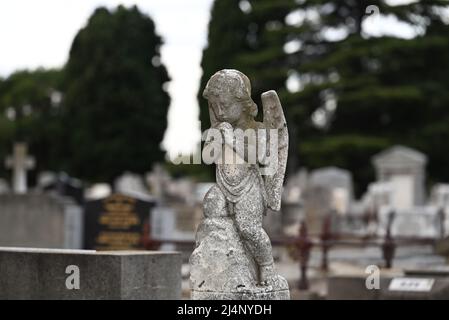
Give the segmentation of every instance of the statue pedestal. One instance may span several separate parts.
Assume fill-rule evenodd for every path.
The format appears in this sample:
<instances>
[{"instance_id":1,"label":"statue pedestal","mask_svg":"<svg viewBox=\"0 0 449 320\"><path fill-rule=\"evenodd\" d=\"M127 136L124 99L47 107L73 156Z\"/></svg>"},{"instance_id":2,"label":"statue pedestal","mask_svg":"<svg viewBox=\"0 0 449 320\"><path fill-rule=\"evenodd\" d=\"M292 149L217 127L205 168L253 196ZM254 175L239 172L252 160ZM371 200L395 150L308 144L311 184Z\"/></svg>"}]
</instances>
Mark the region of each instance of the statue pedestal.
<instances>
[{"instance_id":1,"label":"statue pedestal","mask_svg":"<svg viewBox=\"0 0 449 320\"><path fill-rule=\"evenodd\" d=\"M231 217L204 218L197 231L197 246L190 258L191 274L190 278L192 291L190 296L195 300L284 300L291 299L287 282L283 277L278 276L266 286L258 286L257 281L257 265L247 252Z\"/></svg>"},{"instance_id":2,"label":"statue pedestal","mask_svg":"<svg viewBox=\"0 0 449 320\"><path fill-rule=\"evenodd\" d=\"M290 300L290 294L288 288L284 290L276 290L258 293L256 292L247 292L243 293L235 292L214 292L198 291L192 290L192 294L191 298L194 300Z\"/></svg>"}]
</instances>

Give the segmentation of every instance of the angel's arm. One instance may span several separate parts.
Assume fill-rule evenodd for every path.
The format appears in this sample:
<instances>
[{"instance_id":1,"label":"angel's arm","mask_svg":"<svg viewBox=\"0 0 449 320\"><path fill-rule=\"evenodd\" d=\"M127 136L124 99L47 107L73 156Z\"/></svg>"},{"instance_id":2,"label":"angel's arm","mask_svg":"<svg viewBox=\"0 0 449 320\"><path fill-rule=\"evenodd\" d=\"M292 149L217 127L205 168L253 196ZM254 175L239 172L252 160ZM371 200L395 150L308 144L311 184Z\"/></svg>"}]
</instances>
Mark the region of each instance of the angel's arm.
<instances>
[{"instance_id":1,"label":"angel's arm","mask_svg":"<svg viewBox=\"0 0 449 320\"><path fill-rule=\"evenodd\" d=\"M239 157L241 161L252 164L255 164L259 161L258 156L258 146L260 146L258 139L259 139L259 130L255 129L256 130L251 129L244 131L234 130L232 126L228 122L223 122L218 125L219 130L222 132L224 144L231 148L232 151ZM237 159L235 160L239 163Z\"/></svg>"}]
</instances>

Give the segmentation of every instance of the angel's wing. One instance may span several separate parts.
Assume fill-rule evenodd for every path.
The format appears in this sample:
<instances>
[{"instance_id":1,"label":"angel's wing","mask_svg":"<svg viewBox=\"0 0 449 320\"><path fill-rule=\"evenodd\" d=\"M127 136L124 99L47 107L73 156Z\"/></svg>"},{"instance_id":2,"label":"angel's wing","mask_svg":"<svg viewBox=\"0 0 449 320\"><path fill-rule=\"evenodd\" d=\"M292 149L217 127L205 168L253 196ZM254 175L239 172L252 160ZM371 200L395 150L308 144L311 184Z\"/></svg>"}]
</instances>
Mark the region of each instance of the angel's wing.
<instances>
[{"instance_id":1,"label":"angel's wing","mask_svg":"<svg viewBox=\"0 0 449 320\"><path fill-rule=\"evenodd\" d=\"M265 127L270 133L270 129L277 129L277 140L270 139L270 144L275 143L277 152L277 164L276 169L273 174L263 175L267 197L267 204L270 209L277 211L279 211L281 206L281 196L287 161L288 153L288 134L286 121L280 101L276 91L272 90L262 94L261 98L262 100L264 120L263 121Z\"/></svg>"}]
</instances>

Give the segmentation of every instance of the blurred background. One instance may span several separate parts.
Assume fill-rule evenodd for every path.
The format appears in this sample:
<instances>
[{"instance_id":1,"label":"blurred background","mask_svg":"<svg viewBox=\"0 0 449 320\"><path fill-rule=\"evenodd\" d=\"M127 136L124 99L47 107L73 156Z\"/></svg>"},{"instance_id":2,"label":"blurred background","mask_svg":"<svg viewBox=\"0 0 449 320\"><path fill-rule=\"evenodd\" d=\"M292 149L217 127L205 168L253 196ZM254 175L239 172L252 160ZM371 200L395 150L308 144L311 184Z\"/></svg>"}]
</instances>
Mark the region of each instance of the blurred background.
<instances>
[{"instance_id":1,"label":"blurred background","mask_svg":"<svg viewBox=\"0 0 449 320\"><path fill-rule=\"evenodd\" d=\"M17 246L96 249L180 249L187 260L192 250L195 231L202 217L201 201L214 180L214 168L194 161L201 152L201 132L210 126L207 104L201 93L210 75L223 68L239 69L251 78L253 98L261 110L260 93L276 89L284 106L290 135L289 158L281 212L266 216L266 228L272 239L279 270L297 290L294 297L336 298L351 290L333 278L343 274L362 278L366 267L373 264L392 274L404 274L408 270L436 268L447 275L449 184L449 151L449 2L427 0L235 0L93 1L19 0L0 3L0 246ZM190 158L191 164L174 164L172 159ZM188 263L182 271L188 279Z\"/></svg>"}]
</instances>

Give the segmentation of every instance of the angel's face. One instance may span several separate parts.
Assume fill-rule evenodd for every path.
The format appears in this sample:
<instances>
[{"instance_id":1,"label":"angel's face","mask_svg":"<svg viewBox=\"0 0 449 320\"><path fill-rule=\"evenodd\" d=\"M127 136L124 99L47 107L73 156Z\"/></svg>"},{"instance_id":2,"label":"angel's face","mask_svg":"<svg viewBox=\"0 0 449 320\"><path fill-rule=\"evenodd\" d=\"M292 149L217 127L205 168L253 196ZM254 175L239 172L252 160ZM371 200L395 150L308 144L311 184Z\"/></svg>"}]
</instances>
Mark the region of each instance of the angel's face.
<instances>
[{"instance_id":1,"label":"angel's face","mask_svg":"<svg viewBox=\"0 0 449 320\"><path fill-rule=\"evenodd\" d=\"M243 115L244 107L240 101L239 101L233 96L229 94L223 94L219 96L213 96L209 98L209 103L213 110L218 121L223 122L227 122L231 124L231 125L235 125Z\"/></svg>"}]
</instances>

